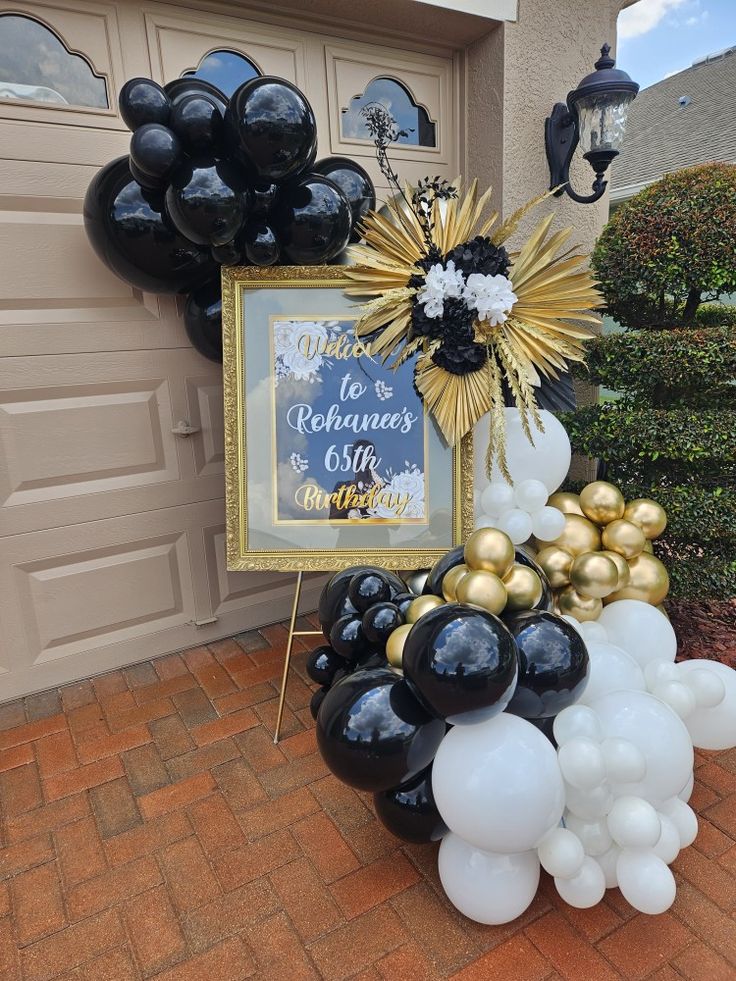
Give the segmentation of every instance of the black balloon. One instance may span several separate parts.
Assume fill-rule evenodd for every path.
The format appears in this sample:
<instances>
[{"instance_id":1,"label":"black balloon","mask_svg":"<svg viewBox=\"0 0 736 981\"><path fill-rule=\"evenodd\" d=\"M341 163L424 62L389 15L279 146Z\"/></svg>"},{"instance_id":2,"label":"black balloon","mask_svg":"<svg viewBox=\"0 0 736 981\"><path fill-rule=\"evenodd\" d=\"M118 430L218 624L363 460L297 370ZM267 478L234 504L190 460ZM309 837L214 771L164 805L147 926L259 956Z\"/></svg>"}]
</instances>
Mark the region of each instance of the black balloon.
<instances>
[{"instance_id":1,"label":"black balloon","mask_svg":"<svg viewBox=\"0 0 736 981\"><path fill-rule=\"evenodd\" d=\"M438 559L432 567L429 573L423 590L423 594L431 594L442 597L442 581L445 575L451 568L464 563L464 546L457 546Z\"/></svg>"},{"instance_id":2,"label":"black balloon","mask_svg":"<svg viewBox=\"0 0 736 981\"><path fill-rule=\"evenodd\" d=\"M362 624L359 614L347 614L335 622L330 632L329 639L331 645L338 654L351 661L355 661L362 655L368 652L368 645L362 628Z\"/></svg>"},{"instance_id":3,"label":"black balloon","mask_svg":"<svg viewBox=\"0 0 736 981\"><path fill-rule=\"evenodd\" d=\"M236 240L219 246L213 246L211 249L211 255L216 262L221 265L236 265L242 263L242 249Z\"/></svg>"},{"instance_id":4,"label":"black balloon","mask_svg":"<svg viewBox=\"0 0 736 981\"><path fill-rule=\"evenodd\" d=\"M322 175L333 181L345 195L350 205L352 217L352 228L351 241L360 241L360 234L355 230L358 222L371 210L375 209L376 201L374 185L368 173L358 164L349 158L339 157L328 157L316 162L313 171Z\"/></svg>"},{"instance_id":5,"label":"black balloon","mask_svg":"<svg viewBox=\"0 0 736 981\"><path fill-rule=\"evenodd\" d=\"M363 615L362 622L363 632L368 643L380 650L384 649L388 637L396 628L404 623L404 619L397 606L390 602L379 602L369 608Z\"/></svg>"},{"instance_id":6,"label":"black balloon","mask_svg":"<svg viewBox=\"0 0 736 981\"><path fill-rule=\"evenodd\" d=\"M247 223L238 238L238 242L241 246L247 260L254 265L263 266L269 266L275 264L280 259L280 246L273 229L265 222L254 220Z\"/></svg>"},{"instance_id":7,"label":"black balloon","mask_svg":"<svg viewBox=\"0 0 736 981\"><path fill-rule=\"evenodd\" d=\"M229 145L249 164L260 178L278 182L290 180L309 167L315 159L317 134L315 117L310 105L301 91L289 82L269 75L248 80L233 93L226 115Z\"/></svg>"},{"instance_id":8,"label":"black balloon","mask_svg":"<svg viewBox=\"0 0 736 981\"><path fill-rule=\"evenodd\" d=\"M268 214L275 203L278 192L278 185L265 181L256 181L252 187L252 201L251 214L256 217L263 218Z\"/></svg>"},{"instance_id":9,"label":"black balloon","mask_svg":"<svg viewBox=\"0 0 736 981\"><path fill-rule=\"evenodd\" d=\"M413 593L405 591L398 593L393 593L391 601L399 610L403 618L404 617L409 606L416 597Z\"/></svg>"},{"instance_id":10,"label":"black balloon","mask_svg":"<svg viewBox=\"0 0 736 981\"><path fill-rule=\"evenodd\" d=\"M182 146L176 134L168 127L155 123L148 123L136 129L131 139L130 154L132 164L149 179L165 183L182 158Z\"/></svg>"},{"instance_id":11,"label":"black balloon","mask_svg":"<svg viewBox=\"0 0 736 981\"><path fill-rule=\"evenodd\" d=\"M554 607L554 598L549 581L545 573L536 562L532 554L523 546L515 546L515 562L531 569L539 576L543 589L542 596L533 609L538 610L553 611Z\"/></svg>"},{"instance_id":12,"label":"black balloon","mask_svg":"<svg viewBox=\"0 0 736 981\"><path fill-rule=\"evenodd\" d=\"M184 324L189 339L196 350L205 357L215 362L222 363L222 308L220 280L218 278L191 293L187 299L184 312Z\"/></svg>"},{"instance_id":13,"label":"black balloon","mask_svg":"<svg viewBox=\"0 0 736 981\"><path fill-rule=\"evenodd\" d=\"M331 687L320 708L317 721L317 743L324 760L334 775L356 789L378 793L403 783L428 766L433 759L445 732L444 722L429 716L419 704L404 680L387 667L368 670L359 670Z\"/></svg>"},{"instance_id":14,"label":"black balloon","mask_svg":"<svg viewBox=\"0 0 736 981\"><path fill-rule=\"evenodd\" d=\"M431 609L413 625L404 645L402 665L406 679L428 710L453 724L472 724L483 721L504 709L513 691L517 670L517 652L513 637L501 620L488 612L454 603Z\"/></svg>"},{"instance_id":15,"label":"black balloon","mask_svg":"<svg viewBox=\"0 0 736 981\"><path fill-rule=\"evenodd\" d=\"M238 167L224 160L216 160L212 157L202 157L186 161L173 174L166 195L166 203L169 215L179 231L193 242L205 245L220 245L231 242L242 226L249 209L249 194L243 173Z\"/></svg>"},{"instance_id":16,"label":"black balloon","mask_svg":"<svg viewBox=\"0 0 736 981\"><path fill-rule=\"evenodd\" d=\"M132 159L128 157L128 165L131 177L145 190L150 191L164 192L168 181L164 179L155 178L138 169Z\"/></svg>"},{"instance_id":17,"label":"black balloon","mask_svg":"<svg viewBox=\"0 0 736 981\"><path fill-rule=\"evenodd\" d=\"M354 574L348 590L348 597L353 605L361 614L377 603L382 603L388 601L391 595L391 589L389 581L380 570L368 570Z\"/></svg>"},{"instance_id":18,"label":"black balloon","mask_svg":"<svg viewBox=\"0 0 736 981\"><path fill-rule=\"evenodd\" d=\"M306 664L307 673L311 680L320 685L329 687L332 683L338 670L343 670L346 665L345 659L336 653L333 648L323 645L312 650L308 656Z\"/></svg>"},{"instance_id":19,"label":"black balloon","mask_svg":"<svg viewBox=\"0 0 736 981\"><path fill-rule=\"evenodd\" d=\"M318 716L319 710L324 699L329 690L327 687L323 687L316 690L312 695L309 708L313 719L316 721Z\"/></svg>"},{"instance_id":20,"label":"black balloon","mask_svg":"<svg viewBox=\"0 0 736 981\"><path fill-rule=\"evenodd\" d=\"M170 125L188 151L192 153L214 152L223 136L224 122L220 108L214 98L205 94L190 94L177 101L172 109Z\"/></svg>"},{"instance_id":21,"label":"black balloon","mask_svg":"<svg viewBox=\"0 0 736 981\"><path fill-rule=\"evenodd\" d=\"M340 571L334 574L323 588L318 605L318 616L324 635L328 639L333 625L339 618L349 614L355 615L357 611L348 598L348 590L353 577L357 574L367 571L378 571L369 567L361 566L355 566ZM392 594L398 594L406 591L406 587L402 580L394 573L387 570L379 570L388 581L391 588Z\"/></svg>"},{"instance_id":22,"label":"black balloon","mask_svg":"<svg viewBox=\"0 0 736 981\"><path fill-rule=\"evenodd\" d=\"M217 106L224 119L228 103L228 98L217 86L203 79L190 75L170 80L163 88L170 99L173 107L191 95L205 95L212 99Z\"/></svg>"},{"instance_id":23,"label":"black balloon","mask_svg":"<svg viewBox=\"0 0 736 981\"><path fill-rule=\"evenodd\" d=\"M154 293L178 293L191 291L216 276L217 268L208 251L189 241L177 232L166 216L163 195L143 190L131 175L127 156L113 161L101 169L91 182L85 197L83 209L85 228L89 241L98 256L112 272L135 288Z\"/></svg>"},{"instance_id":24,"label":"black balloon","mask_svg":"<svg viewBox=\"0 0 736 981\"><path fill-rule=\"evenodd\" d=\"M524 718L533 719L556 715L579 698L588 682L589 658L583 639L571 625L561 617L546 611L524 611L504 619L516 642L518 650L519 672L517 689L507 711Z\"/></svg>"},{"instance_id":25,"label":"black balloon","mask_svg":"<svg viewBox=\"0 0 736 981\"><path fill-rule=\"evenodd\" d=\"M306 264L327 263L345 249L350 237L352 220L349 202L341 190L330 179L314 174L307 175L282 188L273 212L273 225L281 242L284 255L293 264Z\"/></svg>"},{"instance_id":26,"label":"black balloon","mask_svg":"<svg viewBox=\"0 0 736 981\"><path fill-rule=\"evenodd\" d=\"M120 91L118 101L120 114L126 126L133 131L146 124L153 123L164 125L168 124L171 111L171 103L168 95L163 88L151 79L136 77L125 82Z\"/></svg>"},{"instance_id":27,"label":"black balloon","mask_svg":"<svg viewBox=\"0 0 736 981\"><path fill-rule=\"evenodd\" d=\"M546 716L539 718L533 718L527 720L543 733L556 749L558 745L553 732L553 727L556 716Z\"/></svg>"},{"instance_id":28,"label":"black balloon","mask_svg":"<svg viewBox=\"0 0 736 981\"><path fill-rule=\"evenodd\" d=\"M400 839L414 843L427 843L440 840L448 830L436 807L431 783L432 764L402 785L374 794L374 805L378 817L387 829Z\"/></svg>"}]
</instances>

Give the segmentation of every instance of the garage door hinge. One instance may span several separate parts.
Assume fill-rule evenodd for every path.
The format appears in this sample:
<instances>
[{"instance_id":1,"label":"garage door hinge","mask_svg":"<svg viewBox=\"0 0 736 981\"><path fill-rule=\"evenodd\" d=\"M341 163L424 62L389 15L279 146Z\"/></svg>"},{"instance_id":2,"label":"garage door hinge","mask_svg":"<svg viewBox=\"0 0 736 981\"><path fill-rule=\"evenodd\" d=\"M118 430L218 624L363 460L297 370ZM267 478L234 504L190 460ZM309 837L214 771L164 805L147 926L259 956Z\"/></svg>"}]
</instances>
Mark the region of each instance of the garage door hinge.
<instances>
[{"instance_id":1,"label":"garage door hinge","mask_svg":"<svg viewBox=\"0 0 736 981\"><path fill-rule=\"evenodd\" d=\"M200 619L196 619L190 622L194 624L198 628L210 625L218 621L218 617L209 617L211 618Z\"/></svg>"}]
</instances>

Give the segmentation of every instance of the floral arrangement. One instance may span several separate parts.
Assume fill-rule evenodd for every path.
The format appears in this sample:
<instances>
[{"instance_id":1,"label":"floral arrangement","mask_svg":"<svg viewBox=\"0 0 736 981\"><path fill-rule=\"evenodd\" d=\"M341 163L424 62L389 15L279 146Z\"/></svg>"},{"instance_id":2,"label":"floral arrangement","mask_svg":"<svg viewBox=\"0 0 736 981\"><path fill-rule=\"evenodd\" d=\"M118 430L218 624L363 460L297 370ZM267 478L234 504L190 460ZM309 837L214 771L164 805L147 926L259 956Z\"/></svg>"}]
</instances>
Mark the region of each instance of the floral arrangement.
<instances>
[{"instance_id":1,"label":"floral arrangement","mask_svg":"<svg viewBox=\"0 0 736 981\"><path fill-rule=\"evenodd\" d=\"M390 113L380 104L370 104L362 110L374 141L381 171L396 193L382 212L368 212L360 227L366 243L349 248L349 256L357 264L345 271L354 284L346 292L369 298L355 327L356 337L370 340L370 354L394 359L394 368L416 354L415 385L449 444L456 444L485 413L490 412L490 434L486 463L489 474L495 458L506 477L504 423L505 387L519 408L527 438L532 439L530 420L542 431L535 390L545 377L556 381L572 361L583 361L583 344L592 334L582 323L598 324L600 320L589 311L601 302L590 274L582 266L587 256L561 250L571 236L571 228L550 234L553 215L545 218L517 253L509 253L504 245L526 213L548 195L533 199L497 228L498 214L484 217L491 195L490 189L480 196L476 180L464 191L459 181L424 178L414 187L401 184L388 159L388 147L402 135Z\"/></svg>"}]
</instances>

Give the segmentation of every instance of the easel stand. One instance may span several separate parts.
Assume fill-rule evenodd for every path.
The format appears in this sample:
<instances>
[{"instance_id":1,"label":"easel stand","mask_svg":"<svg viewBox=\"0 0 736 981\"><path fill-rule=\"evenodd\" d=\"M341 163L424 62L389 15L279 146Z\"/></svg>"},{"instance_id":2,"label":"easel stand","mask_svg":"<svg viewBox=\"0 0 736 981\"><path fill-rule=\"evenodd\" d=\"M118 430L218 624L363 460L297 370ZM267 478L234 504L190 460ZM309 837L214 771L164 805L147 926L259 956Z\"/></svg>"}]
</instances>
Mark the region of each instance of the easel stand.
<instances>
[{"instance_id":1,"label":"easel stand","mask_svg":"<svg viewBox=\"0 0 736 981\"><path fill-rule=\"evenodd\" d=\"M303 578L303 572L298 571L290 622L282 678L274 740L274 744L278 744L286 693L291 656L295 637L312 636L322 636L322 630L296 631L295 627L298 616L298 610L301 597Z\"/></svg>"}]
</instances>

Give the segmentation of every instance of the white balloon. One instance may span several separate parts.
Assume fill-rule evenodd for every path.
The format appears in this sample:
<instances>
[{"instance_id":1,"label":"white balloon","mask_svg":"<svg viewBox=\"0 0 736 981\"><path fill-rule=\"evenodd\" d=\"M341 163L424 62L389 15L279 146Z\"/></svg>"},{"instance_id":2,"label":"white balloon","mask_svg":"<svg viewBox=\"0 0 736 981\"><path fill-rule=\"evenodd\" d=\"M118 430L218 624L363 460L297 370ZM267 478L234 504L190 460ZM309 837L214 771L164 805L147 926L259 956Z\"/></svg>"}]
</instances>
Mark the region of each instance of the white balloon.
<instances>
[{"instance_id":1,"label":"white balloon","mask_svg":"<svg viewBox=\"0 0 736 981\"><path fill-rule=\"evenodd\" d=\"M536 852L530 851L514 854L493 854L476 848L455 834L449 833L442 839L438 859L439 876L448 898L459 911L471 919L484 924L495 925L506 923L520 916L532 902L538 888L540 868Z\"/></svg>"},{"instance_id":2,"label":"white balloon","mask_svg":"<svg viewBox=\"0 0 736 981\"><path fill-rule=\"evenodd\" d=\"M475 520L475 528L495 528L497 525L497 517L490 516L483 514Z\"/></svg>"},{"instance_id":3,"label":"white balloon","mask_svg":"<svg viewBox=\"0 0 736 981\"><path fill-rule=\"evenodd\" d=\"M598 621L587 621L580 624L580 632L587 644L600 643L608 643L608 634L603 625Z\"/></svg>"},{"instance_id":4,"label":"white balloon","mask_svg":"<svg viewBox=\"0 0 736 981\"><path fill-rule=\"evenodd\" d=\"M591 705L596 699L610 692L628 690L644 691L646 687L643 672L635 660L622 649L610 643L589 642L585 637L590 664L587 684L577 704Z\"/></svg>"},{"instance_id":5,"label":"white balloon","mask_svg":"<svg viewBox=\"0 0 736 981\"><path fill-rule=\"evenodd\" d=\"M504 511L513 507L514 501L514 489L503 479L500 481L493 482L487 485L481 494L481 508L486 515L497 517Z\"/></svg>"},{"instance_id":6,"label":"white balloon","mask_svg":"<svg viewBox=\"0 0 736 981\"><path fill-rule=\"evenodd\" d=\"M658 657L649 661L644 668L644 676L646 684L648 690L653 692L658 685L669 681L677 681L680 677L676 664L672 660Z\"/></svg>"},{"instance_id":7,"label":"white balloon","mask_svg":"<svg viewBox=\"0 0 736 981\"><path fill-rule=\"evenodd\" d=\"M552 542L556 540L563 531L565 527L565 514L558 509L552 506L547 505L532 514L532 530L535 537L541 542Z\"/></svg>"},{"instance_id":8,"label":"white balloon","mask_svg":"<svg viewBox=\"0 0 736 981\"><path fill-rule=\"evenodd\" d=\"M565 785L567 807L575 815L586 820L595 820L605 817L613 804L614 800L609 784L605 783L590 790L581 790L568 784Z\"/></svg>"},{"instance_id":9,"label":"white balloon","mask_svg":"<svg viewBox=\"0 0 736 981\"><path fill-rule=\"evenodd\" d=\"M673 903L676 895L676 885L674 877L667 865L652 850L636 849L624 849L618 859L616 871L619 887L625 899L635 908L644 913L655 915L665 912Z\"/></svg>"},{"instance_id":10,"label":"white balloon","mask_svg":"<svg viewBox=\"0 0 736 981\"><path fill-rule=\"evenodd\" d=\"M592 706L600 720L604 737L627 739L636 745L646 759L646 775L638 781L612 782L612 789L617 796L624 795L643 797L655 805L676 795L686 783L693 769L694 759L692 743L684 723L670 707L649 693L641 691L612 692L597 699Z\"/></svg>"},{"instance_id":11,"label":"white balloon","mask_svg":"<svg viewBox=\"0 0 736 981\"><path fill-rule=\"evenodd\" d=\"M608 829L614 841L622 848L652 848L661 836L661 825L656 809L647 801L642 798L630 796L623 796L616 799L607 817Z\"/></svg>"},{"instance_id":12,"label":"white balloon","mask_svg":"<svg viewBox=\"0 0 736 981\"><path fill-rule=\"evenodd\" d=\"M722 681L725 693L722 701L713 708L698 708L685 722L695 746L702 749L717 750L730 748L736 746L736 671L720 662L699 659L684 661L678 666L682 673L681 680L692 672L704 670L712 673Z\"/></svg>"},{"instance_id":13,"label":"white balloon","mask_svg":"<svg viewBox=\"0 0 736 981\"><path fill-rule=\"evenodd\" d=\"M620 738L609 738L602 742L601 747L606 767L608 779L615 783L628 783L642 780L646 774L646 760L643 754L635 744L629 740Z\"/></svg>"},{"instance_id":14,"label":"white balloon","mask_svg":"<svg viewBox=\"0 0 736 981\"><path fill-rule=\"evenodd\" d=\"M671 707L681 719L686 720L695 712L697 705L695 696L688 686L678 681L668 681L657 684L652 693Z\"/></svg>"},{"instance_id":15,"label":"white balloon","mask_svg":"<svg viewBox=\"0 0 736 981\"><path fill-rule=\"evenodd\" d=\"M532 444L527 438L523 430L519 410L515 408L505 408L506 452L509 471L514 483L518 484L527 479L540 479L550 493L557 489L567 474L571 460L571 450L569 438L563 426L549 410L540 410L544 432L539 431L531 421ZM484 417L478 424L478 445L484 445L487 440L487 421ZM476 462L478 482L482 484L484 477L484 461L479 453ZM503 479L498 466L494 464L493 481L499 481Z\"/></svg>"},{"instance_id":16,"label":"white balloon","mask_svg":"<svg viewBox=\"0 0 736 981\"><path fill-rule=\"evenodd\" d=\"M593 710L586 706L575 704L563 710L556 717L553 724L553 735L559 747L571 738L583 736L598 742L603 738L603 731L598 716Z\"/></svg>"},{"instance_id":17,"label":"white balloon","mask_svg":"<svg viewBox=\"0 0 736 981\"><path fill-rule=\"evenodd\" d=\"M496 526L508 535L514 545L518 545L522 544L528 540L532 533L532 519L528 512L517 508L512 508L502 513L497 520Z\"/></svg>"},{"instance_id":18,"label":"white balloon","mask_svg":"<svg viewBox=\"0 0 736 981\"><path fill-rule=\"evenodd\" d=\"M661 833L659 838L653 849L654 853L668 865L674 861L679 853L680 849L680 838L678 830L672 819L660 811L659 816L661 828Z\"/></svg>"},{"instance_id":19,"label":"white balloon","mask_svg":"<svg viewBox=\"0 0 736 981\"><path fill-rule=\"evenodd\" d=\"M579 873L583 865L585 854L583 845L579 837L566 827L557 827L548 833L541 841L538 848L538 854L541 865L552 876L562 878L571 878Z\"/></svg>"},{"instance_id":20,"label":"white balloon","mask_svg":"<svg viewBox=\"0 0 736 981\"><path fill-rule=\"evenodd\" d=\"M564 808L564 787L555 751L548 739L529 722L506 712L487 721L471 726L456 726L447 733L439 747L433 764L432 785L436 804L443 819L450 829L475 846L491 852L515 853L534 848L545 834L558 824Z\"/></svg>"},{"instance_id":21,"label":"white balloon","mask_svg":"<svg viewBox=\"0 0 736 981\"><path fill-rule=\"evenodd\" d=\"M690 777L687 783L677 795L679 799L686 803L687 803L692 795L694 788L694 772Z\"/></svg>"},{"instance_id":22,"label":"white balloon","mask_svg":"<svg viewBox=\"0 0 736 981\"><path fill-rule=\"evenodd\" d=\"M696 699L697 706L701 708L715 708L723 702L726 694L726 688L722 679L714 672L707 669L692 668L688 670L682 671L682 663L676 666L678 678L691 689Z\"/></svg>"},{"instance_id":23,"label":"white balloon","mask_svg":"<svg viewBox=\"0 0 736 981\"><path fill-rule=\"evenodd\" d=\"M574 737L558 748L558 760L563 777L567 783L581 790L591 790L603 783L606 777L606 770L603 755L599 744L586 737Z\"/></svg>"},{"instance_id":24,"label":"white balloon","mask_svg":"<svg viewBox=\"0 0 736 981\"><path fill-rule=\"evenodd\" d=\"M638 600L625 599L615 601L604 608L599 618L609 635L609 641L620 647L634 658L643 669L648 662L656 658L675 660L677 645L676 635L668 619L650 604Z\"/></svg>"},{"instance_id":25,"label":"white balloon","mask_svg":"<svg viewBox=\"0 0 736 981\"><path fill-rule=\"evenodd\" d=\"M698 830L698 819L692 808L677 796L661 804L660 811L673 822L678 831L681 847L685 848L692 844L697 836Z\"/></svg>"},{"instance_id":26,"label":"white balloon","mask_svg":"<svg viewBox=\"0 0 736 981\"><path fill-rule=\"evenodd\" d=\"M549 495L546 487L542 481L531 478L522 481L515 486L514 491L514 501L517 507L532 514L536 513L545 506Z\"/></svg>"},{"instance_id":27,"label":"white balloon","mask_svg":"<svg viewBox=\"0 0 736 981\"><path fill-rule=\"evenodd\" d=\"M574 617L567 614L563 614L562 618L572 625L575 630L582 636L581 626L582 628L583 624Z\"/></svg>"},{"instance_id":28,"label":"white balloon","mask_svg":"<svg viewBox=\"0 0 736 981\"><path fill-rule=\"evenodd\" d=\"M596 856L596 860L600 866L604 873L606 886L607 889L616 888L618 884L616 869L618 858L621 853L621 849L614 843L607 851L600 855Z\"/></svg>"},{"instance_id":29,"label":"white balloon","mask_svg":"<svg viewBox=\"0 0 736 981\"><path fill-rule=\"evenodd\" d=\"M582 843L585 853L592 856L597 857L607 851L613 845L613 840L609 832L605 818L601 820L586 820L578 817L568 810L564 814L563 819L565 826L573 832Z\"/></svg>"},{"instance_id":30,"label":"white balloon","mask_svg":"<svg viewBox=\"0 0 736 981\"><path fill-rule=\"evenodd\" d=\"M563 900L573 907L584 909L597 905L603 898L606 886L603 870L593 857L586 856L581 870L575 877L568 879L555 877L555 886L557 891Z\"/></svg>"}]
</instances>

